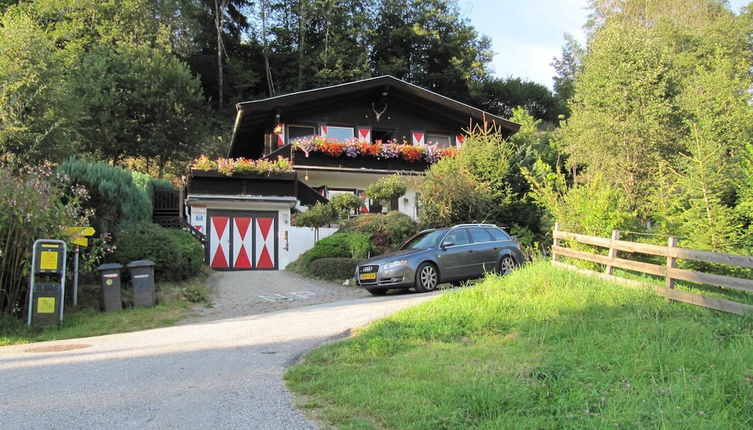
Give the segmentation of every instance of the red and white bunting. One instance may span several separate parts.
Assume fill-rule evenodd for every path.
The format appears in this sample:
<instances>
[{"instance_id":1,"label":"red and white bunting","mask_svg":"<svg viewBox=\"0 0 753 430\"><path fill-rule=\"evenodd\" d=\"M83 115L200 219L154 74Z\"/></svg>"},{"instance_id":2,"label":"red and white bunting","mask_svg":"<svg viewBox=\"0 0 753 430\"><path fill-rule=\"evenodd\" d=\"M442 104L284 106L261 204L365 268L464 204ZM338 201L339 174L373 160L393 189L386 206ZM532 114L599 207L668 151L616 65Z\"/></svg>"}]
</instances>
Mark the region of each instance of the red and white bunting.
<instances>
[{"instance_id":1,"label":"red and white bunting","mask_svg":"<svg viewBox=\"0 0 753 430\"><path fill-rule=\"evenodd\" d=\"M412 132L412 144L415 146L424 146L425 144L425 132L421 131L416 131Z\"/></svg>"},{"instance_id":2,"label":"red and white bunting","mask_svg":"<svg viewBox=\"0 0 753 430\"><path fill-rule=\"evenodd\" d=\"M362 141L371 142L371 128L367 127L359 127L358 130L358 139Z\"/></svg>"},{"instance_id":3,"label":"red and white bunting","mask_svg":"<svg viewBox=\"0 0 753 430\"><path fill-rule=\"evenodd\" d=\"M455 146L459 148L463 147L463 146L465 142L465 136L463 135L456 135L455 138Z\"/></svg>"}]
</instances>

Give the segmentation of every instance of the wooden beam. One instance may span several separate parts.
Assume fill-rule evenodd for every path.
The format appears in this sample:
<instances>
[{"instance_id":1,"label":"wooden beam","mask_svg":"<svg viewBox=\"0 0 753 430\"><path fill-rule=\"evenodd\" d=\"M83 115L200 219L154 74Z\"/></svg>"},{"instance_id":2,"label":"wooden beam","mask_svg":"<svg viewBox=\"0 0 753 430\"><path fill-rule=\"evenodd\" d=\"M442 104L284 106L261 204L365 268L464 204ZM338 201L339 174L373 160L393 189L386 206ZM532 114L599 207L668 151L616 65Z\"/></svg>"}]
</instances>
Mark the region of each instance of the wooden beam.
<instances>
[{"instance_id":1,"label":"wooden beam","mask_svg":"<svg viewBox=\"0 0 753 430\"><path fill-rule=\"evenodd\" d=\"M585 252L559 246L555 247L553 245L552 250L553 254L589 261L601 264L608 265L628 270L693 282L746 291L753 292L753 280L744 279L727 276L674 268L652 264L617 258L611 258L608 256L592 254Z\"/></svg>"},{"instance_id":2,"label":"wooden beam","mask_svg":"<svg viewBox=\"0 0 753 430\"><path fill-rule=\"evenodd\" d=\"M555 231L554 236L555 240L559 239L572 240L581 243L629 252L686 259L711 263L730 265L753 269L753 256L749 256L733 254L728 254L682 248L671 248L663 246L602 238L561 231Z\"/></svg>"},{"instance_id":3,"label":"wooden beam","mask_svg":"<svg viewBox=\"0 0 753 430\"><path fill-rule=\"evenodd\" d=\"M575 271L584 274L597 277L609 281L636 288L649 288L654 290L657 294L668 298L672 300L679 301L721 311L743 315L753 314L753 306L722 299L662 287L634 280L626 279L604 273L596 272L580 268L559 262L552 262L553 265Z\"/></svg>"},{"instance_id":4,"label":"wooden beam","mask_svg":"<svg viewBox=\"0 0 753 430\"><path fill-rule=\"evenodd\" d=\"M611 240L615 241L620 239L620 231L616 230L613 230ZM610 248L608 254L609 258L615 258L617 254L617 249L614 248ZM610 265L607 265L606 270L605 272L609 275L613 275L614 269L614 267Z\"/></svg>"}]
</instances>

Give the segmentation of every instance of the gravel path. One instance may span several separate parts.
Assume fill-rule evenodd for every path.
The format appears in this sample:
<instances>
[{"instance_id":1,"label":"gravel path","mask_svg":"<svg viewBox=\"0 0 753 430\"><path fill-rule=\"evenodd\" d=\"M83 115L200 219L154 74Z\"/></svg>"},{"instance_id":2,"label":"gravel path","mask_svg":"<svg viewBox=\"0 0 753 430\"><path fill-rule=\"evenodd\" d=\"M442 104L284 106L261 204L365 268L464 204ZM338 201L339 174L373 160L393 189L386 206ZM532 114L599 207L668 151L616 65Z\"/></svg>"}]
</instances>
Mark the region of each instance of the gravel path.
<instances>
[{"instance_id":1,"label":"gravel path","mask_svg":"<svg viewBox=\"0 0 753 430\"><path fill-rule=\"evenodd\" d=\"M0 392L0 426L5 429L37 428L116 429L214 428L221 429L310 429L315 427L294 408L282 380L283 371L305 352L330 339L401 309L436 297L438 293L372 297L334 303L315 305L245 317L218 320L147 331L0 348L0 374L7 389ZM303 288L315 288L306 283Z\"/></svg>"}]
</instances>

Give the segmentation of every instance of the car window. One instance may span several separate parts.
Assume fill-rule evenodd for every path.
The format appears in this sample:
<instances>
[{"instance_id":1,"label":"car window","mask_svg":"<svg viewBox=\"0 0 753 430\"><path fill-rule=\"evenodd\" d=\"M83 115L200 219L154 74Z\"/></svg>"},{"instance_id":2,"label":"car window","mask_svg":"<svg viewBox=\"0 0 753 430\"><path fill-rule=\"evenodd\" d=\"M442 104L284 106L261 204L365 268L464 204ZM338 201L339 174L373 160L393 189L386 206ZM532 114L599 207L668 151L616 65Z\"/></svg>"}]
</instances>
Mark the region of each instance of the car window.
<instances>
[{"instance_id":1,"label":"car window","mask_svg":"<svg viewBox=\"0 0 753 430\"><path fill-rule=\"evenodd\" d=\"M446 230L436 230L416 235L411 239L406 242L400 249L424 249L437 247L443 235L445 234Z\"/></svg>"},{"instance_id":2,"label":"car window","mask_svg":"<svg viewBox=\"0 0 753 430\"><path fill-rule=\"evenodd\" d=\"M480 228L469 228L471 238L474 243L479 243L493 241L493 237L488 233L486 229Z\"/></svg>"},{"instance_id":3,"label":"car window","mask_svg":"<svg viewBox=\"0 0 753 430\"><path fill-rule=\"evenodd\" d=\"M511 240L509 236L503 231L499 229L493 228L487 229L487 231L493 236L495 240L504 241Z\"/></svg>"},{"instance_id":4,"label":"car window","mask_svg":"<svg viewBox=\"0 0 753 430\"><path fill-rule=\"evenodd\" d=\"M451 242L456 245L460 245L469 244L470 240L467 233L466 229L463 228L459 229L453 230L449 233L448 233L443 242Z\"/></svg>"}]
</instances>

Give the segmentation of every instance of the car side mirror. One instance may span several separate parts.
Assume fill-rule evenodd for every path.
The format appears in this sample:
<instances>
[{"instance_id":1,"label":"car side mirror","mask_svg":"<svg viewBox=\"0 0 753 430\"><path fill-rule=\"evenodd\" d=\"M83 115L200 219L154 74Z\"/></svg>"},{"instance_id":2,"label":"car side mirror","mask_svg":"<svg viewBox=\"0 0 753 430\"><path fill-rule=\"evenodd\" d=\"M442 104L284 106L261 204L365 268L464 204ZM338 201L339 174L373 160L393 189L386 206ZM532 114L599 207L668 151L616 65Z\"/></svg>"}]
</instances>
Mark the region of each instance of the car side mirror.
<instances>
[{"instance_id":1,"label":"car side mirror","mask_svg":"<svg viewBox=\"0 0 753 430\"><path fill-rule=\"evenodd\" d=\"M447 242L442 242L441 246L440 244L441 249L445 249L448 247L454 246L455 244L456 243L449 241L445 241Z\"/></svg>"}]
</instances>

